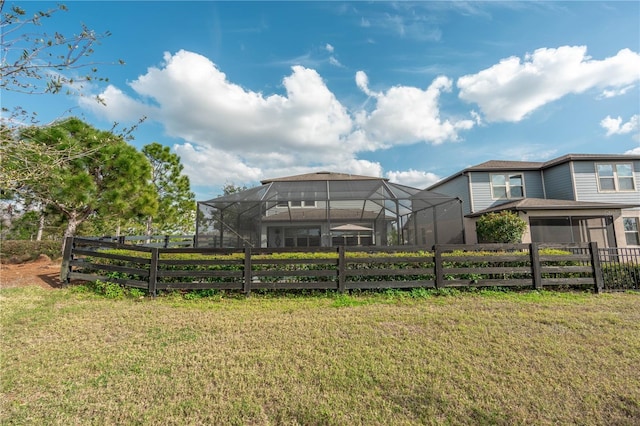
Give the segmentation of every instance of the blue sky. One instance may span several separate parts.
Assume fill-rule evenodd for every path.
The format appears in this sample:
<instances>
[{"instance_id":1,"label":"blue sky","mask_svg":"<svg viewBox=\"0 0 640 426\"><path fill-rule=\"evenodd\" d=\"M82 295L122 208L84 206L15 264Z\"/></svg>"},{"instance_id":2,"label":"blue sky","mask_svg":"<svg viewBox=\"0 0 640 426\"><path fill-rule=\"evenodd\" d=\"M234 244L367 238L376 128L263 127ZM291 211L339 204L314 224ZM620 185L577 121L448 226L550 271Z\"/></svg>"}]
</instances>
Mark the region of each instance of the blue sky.
<instances>
[{"instance_id":1,"label":"blue sky","mask_svg":"<svg viewBox=\"0 0 640 426\"><path fill-rule=\"evenodd\" d=\"M423 188L466 167L492 159L542 161L570 153L640 153L640 1L535 2L274 2L70 1L67 10L44 21L38 31L77 33L82 23L98 32L110 31L112 35L101 42L91 58L110 81L86 86L84 96L2 94L3 107L21 106L36 111L43 124L68 115L80 116L99 128L109 129L115 121L126 127L147 116L131 143L139 147L154 141L170 146L181 158L199 200L219 196L224 184L255 186L261 179L325 170L384 177L406 185ZM17 2L29 12L55 7L55 2ZM91 100L99 94L106 106ZM126 65L110 65L121 58Z\"/></svg>"}]
</instances>

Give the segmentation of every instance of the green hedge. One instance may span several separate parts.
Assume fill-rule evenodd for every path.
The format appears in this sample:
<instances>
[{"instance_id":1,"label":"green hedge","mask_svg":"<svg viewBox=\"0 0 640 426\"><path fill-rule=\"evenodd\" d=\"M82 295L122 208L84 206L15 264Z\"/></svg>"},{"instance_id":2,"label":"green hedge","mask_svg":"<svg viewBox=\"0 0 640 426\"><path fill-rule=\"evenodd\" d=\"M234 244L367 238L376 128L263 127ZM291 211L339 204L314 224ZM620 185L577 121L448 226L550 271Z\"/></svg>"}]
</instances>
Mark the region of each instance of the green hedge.
<instances>
[{"instance_id":1,"label":"green hedge","mask_svg":"<svg viewBox=\"0 0 640 426\"><path fill-rule=\"evenodd\" d=\"M11 240L5 240L0 242L0 261L3 263L21 263L37 259L42 254L46 255L52 259L60 259L62 256L62 242L49 240L43 241Z\"/></svg>"},{"instance_id":2,"label":"green hedge","mask_svg":"<svg viewBox=\"0 0 640 426\"><path fill-rule=\"evenodd\" d=\"M337 259L337 252L318 252L314 253L300 252L287 252L259 255L254 255L253 272L255 276L260 276L260 271L295 271L336 270L338 266L330 264L289 264L285 265L269 264L259 264L260 260L271 259ZM349 261L348 269L354 269L358 270L374 268L404 269L409 265L405 261L378 263L372 263L366 259L375 257L404 258L410 257L414 258L427 257L426 262L420 262L412 263L413 267L433 267L432 253L426 252L371 253L361 252L347 252L346 256ZM215 264L193 265L161 265L160 269L167 270L198 271L214 270L221 271L242 271L244 253L235 253L226 255L188 254L173 253L160 255L160 260L213 260L240 261L240 263L219 265ZM410 279L433 279L433 276L351 276L348 281L362 280L366 281L389 280L400 281ZM110 260L103 258L95 257L86 259L87 262L92 262L96 264L109 264L127 267L141 267L137 263L121 260ZM110 254L122 256L132 256L144 259L150 258L150 253L140 252L133 253L127 250L113 249L101 250ZM323 281L331 281L333 277L301 276L290 276L285 279L302 282ZM135 275L111 272L106 275L112 278L133 279L143 280L146 278ZM166 277L161 280L165 283L190 282L194 279L187 277ZM205 282L234 282L234 278L224 277L211 277L199 279ZM259 278L264 282L273 282L283 279L278 277L263 277ZM89 273L95 271L84 270Z\"/></svg>"}]
</instances>

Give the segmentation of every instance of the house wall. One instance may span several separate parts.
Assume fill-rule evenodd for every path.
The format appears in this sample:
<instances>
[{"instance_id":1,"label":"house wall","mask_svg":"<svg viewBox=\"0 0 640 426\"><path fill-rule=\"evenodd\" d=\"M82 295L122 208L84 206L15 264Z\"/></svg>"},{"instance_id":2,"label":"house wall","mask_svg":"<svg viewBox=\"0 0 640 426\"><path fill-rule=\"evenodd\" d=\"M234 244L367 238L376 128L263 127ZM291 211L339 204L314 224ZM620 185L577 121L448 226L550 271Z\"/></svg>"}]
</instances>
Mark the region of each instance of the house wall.
<instances>
[{"instance_id":1,"label":"house wall","mask_svg":"<svg viewBox=\"0 0 640 426\"><path fill-rule=\"evenodd\" d=\"M574 181L572 176L570 163L565 163L546 169L542 172L544 181L544 187L546 195L544 198L552 199L575 200L574 188L573 185Z\"/></svg>"},{"instance_id":2,"label":"house wall","mask_svg":"<svg viewBox=\"0 0 640 426\"><path fill-rule=\"evenodd\" d=\"M464 215L471 213L473 208L469 191L469 178L465 175L460 175L449 181L445 182L440 185L432 187L432 190L441 194L457 197L462 201L463 216Z\"/></svg>"},{"instance_id":3,"label":"house wall","mask_svg":"<svg viewBox=\"0 0 640 426\"><path fill-rule=\"evenodd\" d=\"M473 212L482 210L512 201L513 199L492 199L491 176L492 172L470 172L471 190L473 198ZM539 171L517 171L519 170L505 171L500 171L494 172L500 174L515 174L519 173L523 175L525 197L530 198L544 198L544 190L541 175ZM454 196L451 192L446 194ZM439 187L436 191L441 192Z\"/></svg>"},{"instance_id":4,"label":"house wall","mask_svg":"<svg viewBox=\"0 0 640 426\"><path fill-rule=\"evenodd\" d=\"M465 244L477 244L478 242L476 228L476 222L478 218L469 218L465 217L463 220L463 224L465 232Z\"/></svg>"},{"instance_id":5,"label":"house wall","mask_svg":"<svg viewBox=\"0 0 640 426\"><path fill-rule=\"evenodd\" d=\"M576 191L575 201L588 201L637 204L640 203L640 161L633 161L634 173L635 191L599 192L598 179L596 171L596 162L592 161L575 161L573 166ZM624 161L613 161L613 163L619 163Z\"/></svg>"},{"instance_id":6,"label":"house wall","mask_svg":"<svg viewBox=\"0 0 640 426\"><path fill-rule=\"evenodd\" d=\"M277 247L281 248L285 247L286 230L293 228L320 228L320 244L323 248L332 246L332 237L342 233L331 231L329 224L325 222L310 221L308 222L277 222L263 223L261 229L261 237L260 247ZM373 229L373 233L365 232L360 232L361 235L372 235L374 245L386 245L388 229L383 221L363 221L355 224Z\"/></svg>"},{"instance_id":7,"label":"house wall","mask_svg":"<svg viewBox=\"0 0 640 426\"><path fill-rule=\"evenodd\" d=\"M640 246L636 245L630 245L626 244L626 238L622 222L623 218L636 218L640 223L640 208L636 208L634 209L626 209L621 211L620 223L616 225L615 230L616 234L616 238L620 245L620 247L640 247Z\"/></svg>"}]
</instances>

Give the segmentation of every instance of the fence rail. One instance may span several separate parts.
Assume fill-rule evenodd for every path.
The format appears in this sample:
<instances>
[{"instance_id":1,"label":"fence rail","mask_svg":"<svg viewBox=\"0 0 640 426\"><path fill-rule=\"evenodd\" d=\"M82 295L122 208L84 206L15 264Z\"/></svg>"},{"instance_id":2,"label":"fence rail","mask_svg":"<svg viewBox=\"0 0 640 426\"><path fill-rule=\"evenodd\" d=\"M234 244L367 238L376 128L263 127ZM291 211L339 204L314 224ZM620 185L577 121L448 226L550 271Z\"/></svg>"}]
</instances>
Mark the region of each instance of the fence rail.
<instances>
[{"instance_id":1,"label":"fence rail","mask_svg":"<svg viewBox=\"0 0 640 426\"><path fill-rule=\"evenodd\" d=\"M153 295L162 290L184 290L207 289L236 290L249 294L252 290L267 289L334 289L342 292L355 289L476 287L528 287L538 289L556 286L587 286L597 292L613 287L605 284L598 248L595 243L579 244L538 244L435 245L430 251L420 247L347 247L302 249L274 249L246 248L242 249L149 247L95 239L69 238L66 242L61 278L64 283L74 279L109 281L147 290Z\"/></svg>"}]
</instances>

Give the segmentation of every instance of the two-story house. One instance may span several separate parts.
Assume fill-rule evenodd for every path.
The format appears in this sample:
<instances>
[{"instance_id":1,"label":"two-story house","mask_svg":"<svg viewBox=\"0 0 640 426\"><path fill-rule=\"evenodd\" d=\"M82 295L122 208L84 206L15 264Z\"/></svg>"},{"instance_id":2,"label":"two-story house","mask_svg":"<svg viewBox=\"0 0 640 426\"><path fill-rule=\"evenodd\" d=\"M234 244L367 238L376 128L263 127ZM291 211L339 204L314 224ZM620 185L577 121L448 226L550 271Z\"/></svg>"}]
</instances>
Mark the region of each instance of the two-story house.
<instances>
[{"instance_id":1,"label":"two-story house","mask_svg":"<svg viewBox=\"0 0 640 426\"><path fill-rule=\"evenodd\" d=\"M467 168L432 185L427 190L458 197L462 200L466 243L477 243L475 223L484 213L508 210L517 212L529 225L522 242L597 242L600 247L640 247L640 156L635 155L581 154L569 154L544 162L499 161L493 160Z\"/></svg>"}]
</instances>

